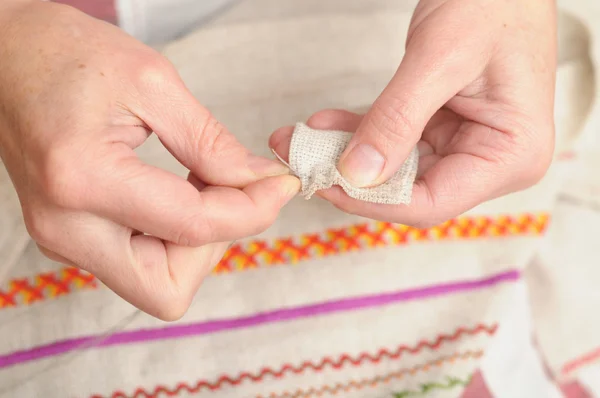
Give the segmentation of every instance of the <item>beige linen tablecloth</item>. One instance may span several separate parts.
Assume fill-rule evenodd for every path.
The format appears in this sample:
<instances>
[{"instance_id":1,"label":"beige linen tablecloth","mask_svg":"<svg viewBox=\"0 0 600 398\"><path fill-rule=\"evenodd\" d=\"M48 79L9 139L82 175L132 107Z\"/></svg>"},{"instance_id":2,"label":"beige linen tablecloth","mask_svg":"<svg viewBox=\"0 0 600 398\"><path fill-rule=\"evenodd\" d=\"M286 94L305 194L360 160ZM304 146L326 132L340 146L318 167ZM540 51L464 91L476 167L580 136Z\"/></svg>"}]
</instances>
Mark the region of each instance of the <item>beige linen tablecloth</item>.
<instances>
[{"instance_id":1,"label":"beige linen tablecloth","mask_svg":"<svg viewBox=\"0 0 600 398\"><path fill-rule=\"evenodd\" d=\"M89 275L45 260L26 236L17 200L4 169L0 173L0 397L159 397L196 395L210 397L305 397L333 395L348 397L459 397L474 371L481 368L491 392L501 398L560 397L541 366L545 360L556 379L581 381L593 392L594 362L600 342L599 290L600 242L596 231L600 222L600 186L596 171L600 166L600 114L597 110L598 87L593 65L598 65L600 30L591 21L600 16L600 7L591 1L563 4L571 13L561 15L560 65L557 84L556 117L558 135L556 159L545 179L534 188L481 205L457 219L425 231L349 216L320 200L294 200L266 233L235 244L202 287L185 318L169 325L138 313ZM193 93L251 149L267 156L266 140L272 129L306 119L312 112L329 107L360 109L368 105L386 84L400 60L413 2L390 1L327 1L257 0L241 2L196 32L161 49L175 64ZM145 160L181 174L185 172L153 138L138 151Z\"/></svg>"}]
</instances>

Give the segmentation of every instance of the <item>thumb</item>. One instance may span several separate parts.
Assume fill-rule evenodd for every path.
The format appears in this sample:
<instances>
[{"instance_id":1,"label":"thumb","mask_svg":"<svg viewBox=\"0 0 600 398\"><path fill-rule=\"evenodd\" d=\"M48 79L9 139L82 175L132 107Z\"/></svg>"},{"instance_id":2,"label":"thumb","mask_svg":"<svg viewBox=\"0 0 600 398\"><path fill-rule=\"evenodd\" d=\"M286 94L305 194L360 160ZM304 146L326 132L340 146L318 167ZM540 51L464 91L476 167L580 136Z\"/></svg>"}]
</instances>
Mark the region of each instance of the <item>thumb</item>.
<instances>
[{"instance_id":1,"label":"thumb","mask_svg":"<svg viewBox=\"0 0 600 398\"><path fill-rule=\"evenodd\" d=\"M461 90L474 80L483 68L478 66L485 62L476 63L469 59L468 42L458 46L431 37L431 32L425 32L412 37L400 66L390 82L366 114L349 144L340 158L338 168L343 177L356 187L376 186L388 180L400 167L419 140L426 125L433 115L447 102Z\"/></svg>"}]
</instances>

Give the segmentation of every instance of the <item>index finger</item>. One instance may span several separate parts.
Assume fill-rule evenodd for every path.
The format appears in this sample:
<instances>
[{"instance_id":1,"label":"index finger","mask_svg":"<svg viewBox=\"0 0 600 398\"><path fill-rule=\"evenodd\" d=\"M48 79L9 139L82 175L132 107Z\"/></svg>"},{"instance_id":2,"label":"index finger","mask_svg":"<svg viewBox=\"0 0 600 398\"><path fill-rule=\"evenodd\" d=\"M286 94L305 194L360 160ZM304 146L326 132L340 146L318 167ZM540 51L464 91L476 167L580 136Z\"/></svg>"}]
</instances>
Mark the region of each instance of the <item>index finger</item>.
<instances>
[{"instance_id":1,"label":"index finger","mask_svg":"<svg viewBox=\"0 0 600 398\"><path fill-rule=\"evenodd\" d=\"M266 228L273 222L279 211L299 190L299 182L295 177L289 176L270 177L253 183L242 189L227 187L209 187L199 190L188 181L180 177L158 168L143 163L136 156L123 158L111 166L112 172L105 170L96 170L87 200L83 207L97 215L110 219L120 224L165 240L187 246L200 246L207 243L234 240L257 234Z\"/></svg>"}]
</instances>

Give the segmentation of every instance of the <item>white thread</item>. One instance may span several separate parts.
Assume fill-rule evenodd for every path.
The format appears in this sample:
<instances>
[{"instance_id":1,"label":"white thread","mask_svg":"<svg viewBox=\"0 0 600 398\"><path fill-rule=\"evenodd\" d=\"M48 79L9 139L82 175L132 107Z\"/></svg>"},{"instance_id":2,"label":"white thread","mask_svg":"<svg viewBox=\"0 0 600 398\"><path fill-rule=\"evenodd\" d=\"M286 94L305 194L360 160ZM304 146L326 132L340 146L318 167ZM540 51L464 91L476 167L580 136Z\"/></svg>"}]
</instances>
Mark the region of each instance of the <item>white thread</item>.
<instances>
[{"instance_id":1,"label":"white thread","mask_svg":"<svg viewBox=\"0 0 600 398\"><path fill-rule=\"evenodd\" d=\"M271 150L275 157L282 163L286 166L296 175L296 173L291 167L275 150L276 149L271 148Z\"/></svg>"},{"instance_id":2,"label":"white thread","mask_svg":"<svg viewBox=\"0 0 600 398\"><path fill-rule=\"evenodd\" d=\"M38 376L54 370L59 371L61 366L68 364L75 360L82 352L90 348L97 346L116 332L123 329L133 322L142 312L138 308L134 312L124 317L121 321L92 340L75 348L73 352L66 354L38 370L32 372L17 380L13 380L7 385L0 387L0 395L6 394L31 382Z\"/></svg>"}]
</instances>

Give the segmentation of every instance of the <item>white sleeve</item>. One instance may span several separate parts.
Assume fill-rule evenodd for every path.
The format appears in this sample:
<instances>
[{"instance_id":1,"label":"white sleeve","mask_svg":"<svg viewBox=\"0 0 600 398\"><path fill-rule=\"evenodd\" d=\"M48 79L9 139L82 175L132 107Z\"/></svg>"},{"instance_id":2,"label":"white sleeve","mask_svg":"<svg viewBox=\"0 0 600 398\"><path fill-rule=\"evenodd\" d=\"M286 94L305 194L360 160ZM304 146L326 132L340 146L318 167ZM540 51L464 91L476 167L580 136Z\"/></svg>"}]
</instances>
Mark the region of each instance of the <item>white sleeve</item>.
<instances>
[{"instance_id":1,"label":"white sleeve","mask_svg":"<svg viewBox=\"0 0 600 398\"><path fill-rule=\"evenodd\" d=\"M173 39L185 33L202 22L221 9L235 0L116 0L115 5L117 12L119 25L128 33L145 43L154 44L160 44Z\"/></svg>"}]
</instances>

